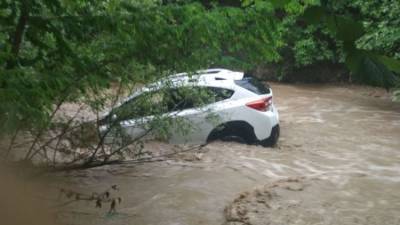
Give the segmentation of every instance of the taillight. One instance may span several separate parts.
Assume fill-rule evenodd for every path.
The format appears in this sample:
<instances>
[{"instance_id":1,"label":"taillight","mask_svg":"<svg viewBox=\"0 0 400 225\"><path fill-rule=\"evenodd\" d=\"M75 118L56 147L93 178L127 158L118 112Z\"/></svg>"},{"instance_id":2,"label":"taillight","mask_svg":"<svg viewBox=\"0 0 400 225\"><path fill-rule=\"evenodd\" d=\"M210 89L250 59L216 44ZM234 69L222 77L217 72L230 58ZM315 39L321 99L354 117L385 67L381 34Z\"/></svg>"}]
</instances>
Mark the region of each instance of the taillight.
<instances>
[{"instance_id":1,"label":"taillight","mask_svg":"<svg viewBox=\"0 0 400 225\"><path fill-rule=\"evenodd\" d=\"M246 104L246 106L247 106L256 110L265 112L265 111L269 110L269 108L272 104L272 96L264 98L261 98L263 99L253 101Z\"/></svg>"}]
</instances>

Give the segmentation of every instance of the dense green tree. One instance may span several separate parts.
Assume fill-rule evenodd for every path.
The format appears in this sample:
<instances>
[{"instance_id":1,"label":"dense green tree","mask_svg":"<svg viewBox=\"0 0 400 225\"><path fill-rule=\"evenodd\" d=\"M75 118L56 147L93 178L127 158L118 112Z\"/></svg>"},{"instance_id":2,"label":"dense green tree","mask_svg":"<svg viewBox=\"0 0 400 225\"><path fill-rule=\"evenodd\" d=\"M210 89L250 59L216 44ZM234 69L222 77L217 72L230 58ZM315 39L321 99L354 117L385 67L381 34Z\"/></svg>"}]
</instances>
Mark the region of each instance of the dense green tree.
<instances>
[{"instance_id":1,"label":"dense green tree","mask_svg":"<svg viewBox=\"0 0 400 225\"><path fill-rule=\"evenodd\" d=\"M280 44L278 31L268 19L270 8L249 8L245 10L235 7L219 7L207 8L197 2L163 4L159 1L114 0L94 1L42 0L3 0L0 5L0 23L1 27L0 44L0 123L3 131L11 131L17 128L40 128L48 126L59 105L66 101L76 101L108 87L112 81L124 84L145 83L160 75L203 68L214 65L235 65L239 67L249 66L261 61L275 61L279 59L277 49Z\"/></svg>"},{"instance_id":2,"label":"dense green tree","mask_svg":"<svg viewBox=\"0 0 400 225\"><path fill-rule=\"evenodd\" d=\"M283 59L278 64L278 75L280 79L285 79L286 74L295 75L304 68L319 65L339 68L344 64L350 72L352 80L362 83L390 88L399 83L399 76L398 45L400 38L398 30L400 26L397 16L400 2L396 1L352 1L348 0L340 1L305 1L289 0L281 1L247 0L246 4L255 6L261 2L272 2L275 7L275 11L283 30L282 36L284 45L279 52ZM322 76L314 75L315 79ZM301 76L298 80L305 79ZM313 73L319 74L318 70Z\"/></svg>"}]
</instances>

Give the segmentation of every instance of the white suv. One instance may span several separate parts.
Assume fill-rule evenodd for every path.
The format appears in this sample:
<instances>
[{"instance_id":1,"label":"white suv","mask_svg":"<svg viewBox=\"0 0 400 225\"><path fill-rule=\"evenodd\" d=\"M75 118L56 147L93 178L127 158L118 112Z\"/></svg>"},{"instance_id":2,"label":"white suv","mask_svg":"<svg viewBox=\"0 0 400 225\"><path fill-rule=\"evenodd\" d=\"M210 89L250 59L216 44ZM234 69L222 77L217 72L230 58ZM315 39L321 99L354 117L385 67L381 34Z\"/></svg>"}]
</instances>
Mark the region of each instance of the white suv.
<instances>
[{"instance_id":1,"label":"white suv","mask_svg":"<svg viewBox=\"0 0 400 225\"><path fill-rule=\"evenodd\" d=\"M192 74L184 73L172 75L156 83L148 85L130 96L110 111L100 122L100 133L105 136L116 132L110 132L115 124L123 134L133 139L148 135L151 128L147 125L155 118L154 114L161 115L165 118L178 118L183 119L193 127L184 132L171 131L169 138L170 143L183 143L202 144L219 139L230 139L234 138L248 144L259 144L263 146L273 146L277 143L279 136L279 114L272 101L273 94L270 87L264 85L254 77L248 76L241 72L237 72L224 69L209 69L196 72ZM196 105L193 99L201 95L205 92L206 99L202 104ZM210 119L210 115L216 116L214 120ZM172 127L179 130L180 125ZM147 104L147 108L143 106Z\"/></svg>"}]
</instances>

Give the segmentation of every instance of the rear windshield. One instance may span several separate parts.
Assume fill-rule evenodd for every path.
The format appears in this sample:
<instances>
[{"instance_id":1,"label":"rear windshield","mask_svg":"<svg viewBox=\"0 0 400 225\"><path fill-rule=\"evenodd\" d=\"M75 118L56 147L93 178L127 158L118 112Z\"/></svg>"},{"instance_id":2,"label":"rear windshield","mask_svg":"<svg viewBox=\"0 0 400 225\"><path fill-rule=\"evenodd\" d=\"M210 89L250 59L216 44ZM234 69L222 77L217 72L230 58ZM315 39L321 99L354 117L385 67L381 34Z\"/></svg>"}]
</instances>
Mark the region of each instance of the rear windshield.
<instances>
[{"instance_id":1,"label":"rear windshield","mask_svg":"<svg viewBox=\"0 0 400 225\"><path fill-rule=\"evenodd\" d=\"M257 79L253 77L245 77L241 80L235 80L235 83L243 88L244 88L250 91L259 95L265 94L269 94L270 92L269 86L267 84L267 87L261 82Z\"/></svg>"}]
</instances>

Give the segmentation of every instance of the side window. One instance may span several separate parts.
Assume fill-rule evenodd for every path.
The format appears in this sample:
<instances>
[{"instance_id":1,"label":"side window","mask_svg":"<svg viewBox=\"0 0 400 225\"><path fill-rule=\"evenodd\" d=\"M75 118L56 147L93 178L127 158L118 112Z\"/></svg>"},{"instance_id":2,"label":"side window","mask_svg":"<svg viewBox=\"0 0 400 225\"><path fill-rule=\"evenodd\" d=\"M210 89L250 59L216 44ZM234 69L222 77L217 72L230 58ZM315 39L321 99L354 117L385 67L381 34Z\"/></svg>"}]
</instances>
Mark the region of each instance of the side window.
<instances>
[{"instance_id":1,"label":"side window","mask_svg":"<svg viewBox=\"0 0 400 225\"><path fill-rule=\"evenodd\" d=\"M168 98L168 111L172 112L173 111L178 111L186 109L200 107L205 105L210 104L230 98L233 95L234 91L227 89L212 87L179 87L181 88L171 89Z\"/></svg>"},{"instance_id":2,"label":"side window","mask_svg":"<svg viewBox=\"0 0 400 225\"><path fill-rule=\"evenodd\" d=\"M213 87L211 88L210 88L213 92L215 96L215 102L221 101L229 98L233 95L234 91L229 89L219 88Z\"/></svg>"},{"instance_id":3,"label":"side window","mask_svg":"<svg viewBox=\"0 0 400 225\"><path fill-rule=\"evenodd\" d=\"M190 89L185 87L180 87L182 88L170 89L166 98L168 110L170 112L182 110L195 107L194 106L194 102L191 97L193 94Z\"/></svg>"},{"instance_id":4,"label":"side window","mask_svg":"<svg viewBox=\"0 0 400 225\"><path fill-rule=\"evenodd\" d=\"M164 95L165 95L163 90L159 90L159 91L144 93L126 102L119 107L114 109L112 113L116 115L119 121L154 115L160 113L166 112L166 107L164 99Z\"/></svg>"}]
</instances>

